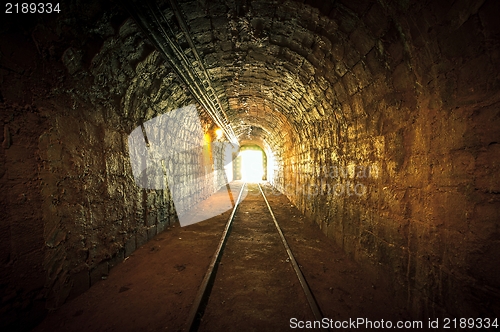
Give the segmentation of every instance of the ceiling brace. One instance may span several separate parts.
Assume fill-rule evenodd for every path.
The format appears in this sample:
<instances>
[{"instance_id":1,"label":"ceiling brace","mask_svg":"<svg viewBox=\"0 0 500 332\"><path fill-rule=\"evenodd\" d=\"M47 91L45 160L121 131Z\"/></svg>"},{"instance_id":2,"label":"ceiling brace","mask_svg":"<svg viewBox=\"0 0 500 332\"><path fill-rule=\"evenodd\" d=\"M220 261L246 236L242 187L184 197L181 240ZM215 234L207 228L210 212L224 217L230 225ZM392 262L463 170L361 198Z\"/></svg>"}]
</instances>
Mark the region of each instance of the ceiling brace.
<instances>
[{"instance_id":1,"label":"ceiling brace","mask_svg":"<svg viewBox=\"0 0 500 332\"><path fill-rule=\"evenodd\" d=\"M238 145L238 140L223 109L219 99L212 86L210 76L194 44L189 32L188 28L176 3L175 0L170 0L171 9L177 21L169 20L154 0L141 1L127 0L125 3L128 10L139 26L157 49L166 59L178 76L186 85L195 98L206 110L213 120L223 131L230 142L234 144Z\"/></svg>"}]
</instances>

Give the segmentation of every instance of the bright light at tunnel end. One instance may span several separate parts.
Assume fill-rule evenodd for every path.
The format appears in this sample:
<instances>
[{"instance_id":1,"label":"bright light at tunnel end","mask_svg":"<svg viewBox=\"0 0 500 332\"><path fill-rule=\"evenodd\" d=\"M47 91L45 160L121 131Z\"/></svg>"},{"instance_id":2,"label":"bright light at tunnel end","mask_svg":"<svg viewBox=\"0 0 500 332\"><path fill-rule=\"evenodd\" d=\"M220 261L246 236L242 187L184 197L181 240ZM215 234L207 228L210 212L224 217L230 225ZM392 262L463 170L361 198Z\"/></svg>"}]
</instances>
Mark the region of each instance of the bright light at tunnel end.
<instances>
[{"instance_id":1,"label":"bright light at tunnel end","mask_svg":"<svg viewBox=\"0 0 500 332\"><path fill-rule=\"evenodd\" d=\"M258 150L245 150L240 152L241 158L241 169L242 181L248 182L255 183L263 182L264 169L263 160L263 155L262 151Z\"/></svg>"}]
</instances>

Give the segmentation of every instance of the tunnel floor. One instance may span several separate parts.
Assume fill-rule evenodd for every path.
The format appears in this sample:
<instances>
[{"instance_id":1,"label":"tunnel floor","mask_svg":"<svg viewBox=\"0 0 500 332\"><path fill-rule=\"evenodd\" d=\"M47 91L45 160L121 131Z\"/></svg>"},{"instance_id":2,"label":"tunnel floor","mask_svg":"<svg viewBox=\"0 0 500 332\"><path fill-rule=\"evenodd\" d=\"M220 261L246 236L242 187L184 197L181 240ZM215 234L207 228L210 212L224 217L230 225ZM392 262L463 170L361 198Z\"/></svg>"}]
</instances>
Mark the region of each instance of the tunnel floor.
<instances>
[{"instance_id":1,"label":"tunnel floor","mask_svg":"<svg viewBox=\"0 0 500 332\"><path fill-rule=\"evenodd\" d=\"M184 330L188 314L231 211L227 211L207 220L185 227L175 224L133 253L122 263L111 270L110 274L83 294L50 313L34 331L122 331L142 330L147 331ZM263 200L256 184L249 184L244 198L237 212L206 310L200 325L200 331L228 330L250 331L265 330L290 330L290 319L314 320L283 249L280 254L272 254L267 248L282 246ZM303 216L284 195L279 194L266 183L264 191L292 251L325 317L335 320L347 320L362 317L375 320L401 320L409 317L406 309L395 306L395 295L386 292L380 281L344 254L314 223ZM224 188L197 206L200 214L214 208L228 191ZM241 188L242 182L232 182L233 188ZM404 298L404 293L396 296Z\"/></svg>"}]
</instances>

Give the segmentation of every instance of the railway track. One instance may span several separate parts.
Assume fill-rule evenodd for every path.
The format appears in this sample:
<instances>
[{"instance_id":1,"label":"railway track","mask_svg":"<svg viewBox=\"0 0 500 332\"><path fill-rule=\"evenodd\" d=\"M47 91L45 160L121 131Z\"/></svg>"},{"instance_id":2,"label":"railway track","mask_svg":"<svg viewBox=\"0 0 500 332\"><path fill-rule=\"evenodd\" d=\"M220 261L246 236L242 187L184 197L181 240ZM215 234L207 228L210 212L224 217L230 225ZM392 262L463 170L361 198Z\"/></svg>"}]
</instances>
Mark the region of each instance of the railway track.
<instances>
[{"instance_id":1,"label":"railway track","mask_svg":"<svg viewBox=\"0 0 500 332\"><path fill-rule=\"evenodd\" d=\"M277 316L292 318L298 316L307 319L321 320L323 315L289 246L262 188L259 184L248 184L243 183L239 194L203 280L189 314L185 330L190 331L207 330L248 329L283 330L288 328L288 321L276 319ZM218 321L214 328L211 321ZM243 201L242 198L245 191L247 195ZM280 325L271 326L276 323Z\"/></svg>"}]
</instances>

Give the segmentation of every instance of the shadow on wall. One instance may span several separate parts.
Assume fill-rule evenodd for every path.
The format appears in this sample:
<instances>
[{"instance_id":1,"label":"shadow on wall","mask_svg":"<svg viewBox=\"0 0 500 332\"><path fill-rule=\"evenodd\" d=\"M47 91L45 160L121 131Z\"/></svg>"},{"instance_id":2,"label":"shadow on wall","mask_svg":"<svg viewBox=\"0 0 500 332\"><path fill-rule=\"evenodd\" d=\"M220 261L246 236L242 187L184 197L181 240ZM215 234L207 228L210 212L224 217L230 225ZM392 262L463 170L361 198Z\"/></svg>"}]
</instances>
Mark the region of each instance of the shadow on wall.
<instances>
[{"instance_id":1,"label":"shadow on wall","mask_svg":"<svg viewBox=\"0 0 500 332\"><path fill-rule=\"evenodd\" d=\"M185 226L205 220L206 215L193 218L189 211L193 208L189 198L199 187L200 182L205 183L216 180L220 176L224 176L224 183L228 183L232 180L226 171L225 166L230 164L240 147L229 142L210 142L210 137L204 134L198 113L194 105L189 105L158 116L146 122L132 131L128 138L129 155L135 182L140 188L169 190L177 212L180 225ZM224 211L212 211L213 216L232 208L231 196L232 188L225 197L222 197ZM205 165L202 172L197 172L198 176L188 176L200 169L200 165ZM213 158L213 153L219 157Z\"/></svg>"}]
</instances>

